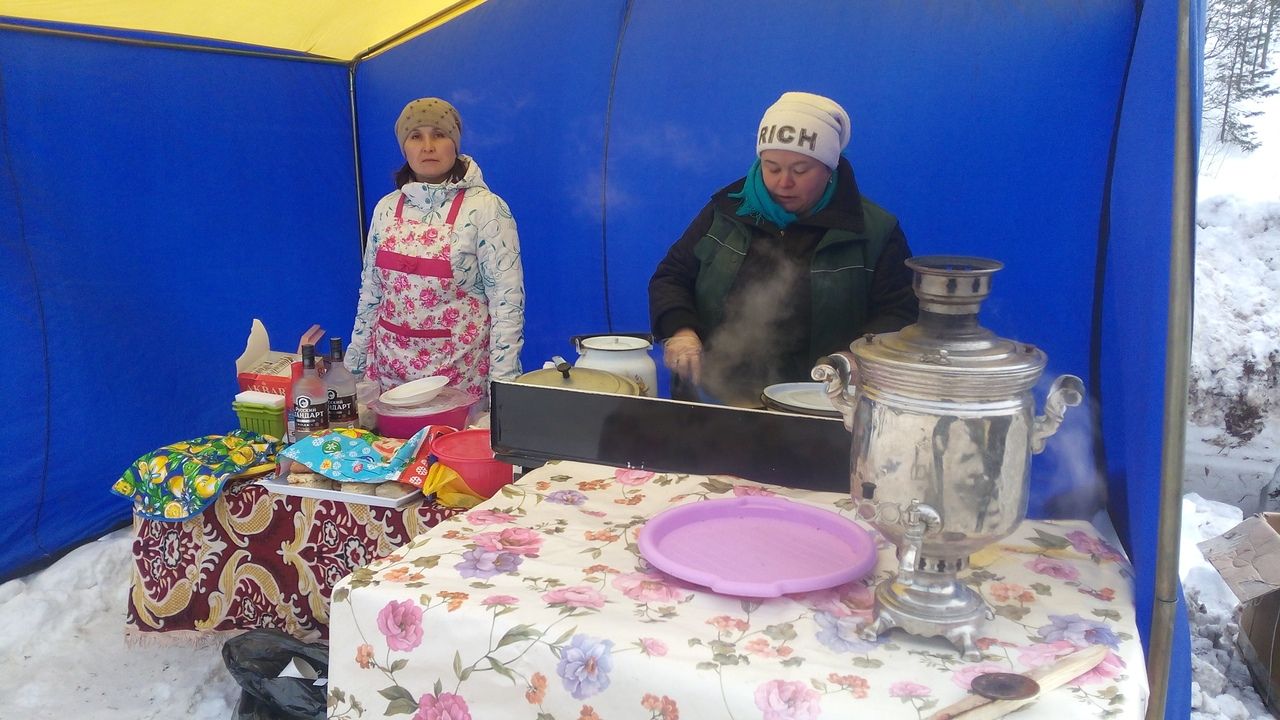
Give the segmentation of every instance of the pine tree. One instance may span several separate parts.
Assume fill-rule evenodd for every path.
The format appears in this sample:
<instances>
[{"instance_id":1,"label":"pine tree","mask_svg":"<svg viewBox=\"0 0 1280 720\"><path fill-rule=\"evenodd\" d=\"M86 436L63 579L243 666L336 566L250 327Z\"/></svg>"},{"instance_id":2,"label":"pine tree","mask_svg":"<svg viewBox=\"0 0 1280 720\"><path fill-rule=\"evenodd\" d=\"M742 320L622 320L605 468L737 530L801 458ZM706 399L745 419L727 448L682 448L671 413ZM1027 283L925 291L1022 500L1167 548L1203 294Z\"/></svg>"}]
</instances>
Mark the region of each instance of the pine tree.
<instances>
[{"instance_id":1,"label":"pine tree","mask_svg":"<svg viewBox=\"0 0 1280 720\"><path fill-rule=\"evenodd\" d=\"M1272 36L1280 25L1280 0L1211 0L1207 13L1205 59L1205 83L1203 101L1203 126L1218 142L1251 151L1260 146L1251 121L1261 112L1255 109L1257 100L1276 94L1277 90L1272 84L1273 69L1268 67Z\"/></svg>"}]
</instances>

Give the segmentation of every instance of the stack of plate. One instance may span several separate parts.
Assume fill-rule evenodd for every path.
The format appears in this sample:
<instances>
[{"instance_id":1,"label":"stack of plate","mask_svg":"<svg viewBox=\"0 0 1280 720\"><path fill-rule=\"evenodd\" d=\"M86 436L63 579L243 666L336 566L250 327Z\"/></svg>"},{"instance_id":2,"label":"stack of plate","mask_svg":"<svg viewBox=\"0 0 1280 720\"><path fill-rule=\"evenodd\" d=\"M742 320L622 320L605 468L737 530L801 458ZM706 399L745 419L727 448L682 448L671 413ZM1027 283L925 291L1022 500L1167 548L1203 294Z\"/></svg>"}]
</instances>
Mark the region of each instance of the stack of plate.
<instances>
[{"instance_id":1,"label":"stack of plate","mask_svg":"<svg viewBox=\"0 0 1280 720\"><path fill-rule=\"evenodd\" d=\"M840 413L831 402L826 393L826 385L818 382L797 382L777 384L766 387L762 393L762 400L767 408L798 414L832 417L841 417Z\"/></svg>"}]
</instances>

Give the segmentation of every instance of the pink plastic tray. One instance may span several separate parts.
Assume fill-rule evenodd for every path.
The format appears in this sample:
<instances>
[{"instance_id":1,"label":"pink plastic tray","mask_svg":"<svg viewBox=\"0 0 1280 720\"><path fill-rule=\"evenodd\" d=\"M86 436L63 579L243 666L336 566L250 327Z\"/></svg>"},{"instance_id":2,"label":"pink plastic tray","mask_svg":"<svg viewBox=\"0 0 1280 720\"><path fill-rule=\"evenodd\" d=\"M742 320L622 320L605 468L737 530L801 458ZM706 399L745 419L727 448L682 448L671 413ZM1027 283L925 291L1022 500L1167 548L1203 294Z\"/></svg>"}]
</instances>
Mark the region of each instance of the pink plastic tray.
<instances>
[{"instance_id":1,"label":"pink plastic tray","mask_svg":"<svg viewBox=\"0 0 1280 720\"><path fill-rule=\"evenodd\" d=\"M870 533L855 523L832 512L777 497L753 496L696 502L667 510L651 518L641 530L638 545L641 556L659 570L722 594L745 597L764 598L831 587L859 579L875 568L877 557L875 543Z\"/></svg>"}]
</instances>

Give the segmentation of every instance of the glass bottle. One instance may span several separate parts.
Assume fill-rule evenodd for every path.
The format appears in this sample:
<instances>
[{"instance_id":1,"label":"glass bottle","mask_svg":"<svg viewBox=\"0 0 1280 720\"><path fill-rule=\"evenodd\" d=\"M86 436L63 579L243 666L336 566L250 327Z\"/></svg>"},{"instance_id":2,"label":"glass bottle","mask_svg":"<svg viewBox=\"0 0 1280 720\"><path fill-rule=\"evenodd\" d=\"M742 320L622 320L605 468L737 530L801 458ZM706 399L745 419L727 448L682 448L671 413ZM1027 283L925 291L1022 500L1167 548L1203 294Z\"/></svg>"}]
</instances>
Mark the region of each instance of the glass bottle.
<instances>
[{"instance_id":1,"label":"glass bottle","mask_svg":"<svg viewBox=\"0 0 1280 720\"><path fill-rule=\"evenodd\" d=\"M303 371L302 376L295 381L292 387L293 407L293 441L297 442L316 432L328 429L327 392L324 381L320 378L317 371L314 345L306 344L302 346Z\"/></svg>"},{"instance_id":2,"label":"glass bottle","mask_svg":"<svg viewBox=\"0 0 1280 720\"><path fill-rule=\"evenodd\" d=\"M358 415L356 383L355 377L343 364L343 339L334 336L330 341L330 350L324 382L327 390L327 403L329 428L352 428L357 426Z\"/></svg>"}]
</instances>

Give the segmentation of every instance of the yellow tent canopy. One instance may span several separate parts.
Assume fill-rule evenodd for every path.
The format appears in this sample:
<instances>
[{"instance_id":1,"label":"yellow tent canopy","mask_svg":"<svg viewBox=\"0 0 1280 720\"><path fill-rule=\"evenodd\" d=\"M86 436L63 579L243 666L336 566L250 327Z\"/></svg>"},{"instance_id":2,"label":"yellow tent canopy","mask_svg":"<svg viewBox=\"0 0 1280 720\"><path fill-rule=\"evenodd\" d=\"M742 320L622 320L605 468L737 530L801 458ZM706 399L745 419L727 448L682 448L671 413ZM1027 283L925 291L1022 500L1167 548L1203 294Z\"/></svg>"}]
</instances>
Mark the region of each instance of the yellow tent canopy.
<instances>
[{"instance_id":1,"label":"yellow tent canopy","mask_svg":"<svg viewBox=\"0 0 1280 720\"><path fill-rule=\"evenodd\" d=\"M0 0L0 18L70 24L177 36L173 41L197 37L301 53L318 58L347 62L362 60L441 24L481 4L481 0L303 0L89 0Z\"/></svg>"}]
</instances>

